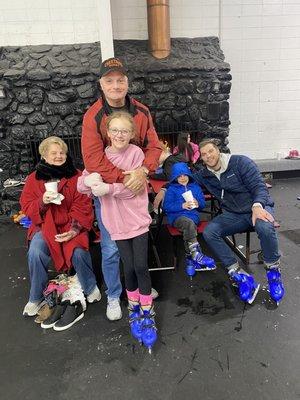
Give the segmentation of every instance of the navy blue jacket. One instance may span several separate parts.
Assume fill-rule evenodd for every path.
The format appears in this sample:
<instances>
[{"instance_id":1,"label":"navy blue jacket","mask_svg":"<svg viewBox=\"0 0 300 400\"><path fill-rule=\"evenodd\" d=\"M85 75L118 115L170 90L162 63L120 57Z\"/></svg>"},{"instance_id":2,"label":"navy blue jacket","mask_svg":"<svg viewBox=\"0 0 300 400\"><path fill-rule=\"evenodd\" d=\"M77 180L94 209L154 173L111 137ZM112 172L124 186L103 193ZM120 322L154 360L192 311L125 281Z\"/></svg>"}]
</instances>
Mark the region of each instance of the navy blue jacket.
<instances>
[{"instance_id":1,"label":"navy blue jacket","mask_svg":"<svg viewBox=\"0 0 300 400\"><path fill-rule=\"evenodd\" d=\"M201 189L197 183L195 183L191 172L186 163L182 162L178 163L175 163L172 168L170 183L166 192L163 204L163 210L166 212L167 216L168 223L171 224L178 218L184 216L190 218L197 225L200 221L200 210L205 207L205 199ZM199 208L190 210L184 209L183 210L182 205L185 201L182 194L191 189L194 198L198 201ZM187 186L183 186L177 182L177 178L181 175L187 175L189 179Z\"/></svg>"},{"instance_id":2,"label":"navy blue jacket","mask_svg":"<svg viewBox=\"0 0 300 400\"><path fill-rule=\"evenodd\" d=\"M246 213L251 213L253 203L258 202L264 207L269 206L273 207L274 203L269 194L268 190L261 174L257 166L252 160L245 156L241 155L231 155L227 169L220 176L220 180L210 171L204 166L198 167L198 171L193 174L195 181L202 185L220 201L221 208L230 212L241 214Z\"/></svg>"}]
</instances>

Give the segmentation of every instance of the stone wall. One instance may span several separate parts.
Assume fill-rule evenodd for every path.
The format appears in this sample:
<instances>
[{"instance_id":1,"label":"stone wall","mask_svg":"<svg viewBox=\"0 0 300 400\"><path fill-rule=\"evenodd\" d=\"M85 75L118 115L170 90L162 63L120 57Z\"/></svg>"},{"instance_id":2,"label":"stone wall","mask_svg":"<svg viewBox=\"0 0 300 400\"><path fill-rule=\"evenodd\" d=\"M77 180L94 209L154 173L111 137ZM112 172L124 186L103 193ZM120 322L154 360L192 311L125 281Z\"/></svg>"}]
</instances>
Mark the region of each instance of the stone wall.
<instances>
[{"instance_id":1,"label":"stone wall","mask_svg":"<svg viewBox=\"0 0 300 400\"><path fill-rule=\"evenodd\" d=\"M99 96L98 75L101 62L101 55L99 43L75 45L47 45L0 48L0 86L4 87L6 98L0 98L0 167L3 171L0 176L0 181L10 177L26 176L32 169L37 159L37 146L42 139L53 134L63 137L67 141L71 153L79 166L81 161L80 141L82 117L85 111ZM115 54L123 59L129 70L130 94L150 108L158 133L172 134L173 142L177 131L190 130L194 139L198 141L203 137L216 137L221 139L223 150L228 151L229 113L228 101L231 85L230 67L226 62L216 37L187 39L188 38L172 39L170 56L164 60L156 60L147 52L147 41L129 40L115 40Z\"/></svg>"}]
</instances>

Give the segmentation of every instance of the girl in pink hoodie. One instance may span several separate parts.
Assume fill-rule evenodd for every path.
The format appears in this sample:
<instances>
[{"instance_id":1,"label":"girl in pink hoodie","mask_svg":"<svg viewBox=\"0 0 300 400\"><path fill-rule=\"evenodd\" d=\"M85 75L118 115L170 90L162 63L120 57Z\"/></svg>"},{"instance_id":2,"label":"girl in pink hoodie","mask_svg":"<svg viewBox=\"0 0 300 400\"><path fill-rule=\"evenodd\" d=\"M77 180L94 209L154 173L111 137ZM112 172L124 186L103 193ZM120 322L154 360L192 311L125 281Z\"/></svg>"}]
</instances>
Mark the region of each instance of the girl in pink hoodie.
<instances>
[{"instance_id":1,"label":"girl in pink hoodie","mask_svg":"<svg viewBox=\"0 0 300 400\"><path fill-rule=\"evenodd\" d=\"M85 193L93 193L101 202L101 214L104 225L117 245L124 268L125 282L127 296L131 331L133 336L150 348L156 339L156 329L154 319L153 301L151 294L151 280L148 268L148 234L151 218L148 212L148 193L146 183L143 191L135 194L125 187L123 183L114 183L110 184L104 183L98 173L89 174L85 170L78 181L78 191ZM125 171L135 170L143 165L144 152L137 146L129 142L135 138L135 128L133 118L128 112L119 111L112 114L107 118L107 133L111 143L105 150L106 155L112 164ZM92 185L86 186L86 181L92 181ZM94 179L85 179L88 175Z\"/></svg>"}]
</instances>

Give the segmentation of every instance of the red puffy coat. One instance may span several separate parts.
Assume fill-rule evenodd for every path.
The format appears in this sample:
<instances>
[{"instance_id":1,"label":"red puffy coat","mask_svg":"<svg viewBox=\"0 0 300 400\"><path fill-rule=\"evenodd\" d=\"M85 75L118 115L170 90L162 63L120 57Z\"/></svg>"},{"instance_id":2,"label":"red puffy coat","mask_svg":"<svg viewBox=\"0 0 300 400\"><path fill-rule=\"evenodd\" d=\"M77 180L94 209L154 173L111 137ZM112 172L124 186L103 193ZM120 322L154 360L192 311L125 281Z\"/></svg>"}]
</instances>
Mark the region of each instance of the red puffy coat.
<instances>
[{"instance_id":1,"label":"red puffy coat","mask_svg":"<svg viewBox=\"0 0 300 400\"><path fill-rule=\"evenodd\" d=\"M32 224L28 231L28 239L30 240L36 231L42 231L43 236L49 248L56 270L60 272L69 270L71 267L71 260L74 249L78 247L89 250L88 232L91 228L93 220L93 212L91 200L88 196L80 194L77 190L77 179L81 174L78 170L78 174L68 179L62 178L58 185L58 191L65 197L61 205L51 204L43 206L42 198L45 191L44 185L45 181L36 179L35 172L29 175L27 179L21 195L20 202L22 211L31 219ZM82 228L79 234L68 242L59 243L55 241L55 235L69 231L73 220L78 221Z\"/></svg>"}]
</instances>

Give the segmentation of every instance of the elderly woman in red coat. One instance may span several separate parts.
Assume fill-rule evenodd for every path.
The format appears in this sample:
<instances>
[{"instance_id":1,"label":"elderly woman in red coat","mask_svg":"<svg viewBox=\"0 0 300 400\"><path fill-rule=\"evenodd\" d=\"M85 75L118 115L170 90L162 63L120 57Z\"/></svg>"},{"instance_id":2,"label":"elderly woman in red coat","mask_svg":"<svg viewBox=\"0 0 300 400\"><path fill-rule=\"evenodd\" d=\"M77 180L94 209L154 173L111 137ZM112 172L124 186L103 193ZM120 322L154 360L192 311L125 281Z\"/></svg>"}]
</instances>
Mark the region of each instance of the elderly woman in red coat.
<instances>
[{"instance_id":1,"label":"elderly woman in red coat","mask_svg":"<svg viewBox=\"0 0 300 400\"><path fill-rule=\"evenodd\" d=\"M20 200L21 207L24 212L31 220L32 224L28 231L28 238L30 242L28 253L28 261L31 285L30 289L29 300L24 309L23 315L28 316L36 315L43 299L43 292L48 282L48 266L51 258L58 273L68 272L73 266L76 272L83 291L86 295L88 302L99 301L101 297L93 271L88 242L88 232L92 226L93 214L91 200L77 191L77 180L80 173L74 166L72 160L67 154L67 146L63 139L52 136L42 141L39 147L39 152L41 156L41 160L38 164L35 171L28 176ZM52 187L49 191L48 181Z\"/></svg>"}]
</instances>

